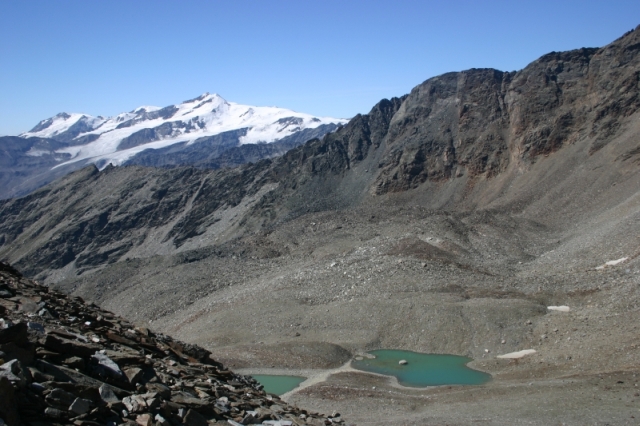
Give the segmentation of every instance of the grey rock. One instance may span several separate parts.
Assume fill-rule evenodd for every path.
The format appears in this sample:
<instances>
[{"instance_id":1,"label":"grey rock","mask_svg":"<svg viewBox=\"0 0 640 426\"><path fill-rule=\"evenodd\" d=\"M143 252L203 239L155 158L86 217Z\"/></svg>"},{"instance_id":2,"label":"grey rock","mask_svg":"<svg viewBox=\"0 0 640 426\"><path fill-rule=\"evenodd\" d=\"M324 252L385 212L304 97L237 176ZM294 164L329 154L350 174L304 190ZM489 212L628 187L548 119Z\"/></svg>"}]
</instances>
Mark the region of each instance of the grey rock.
<instances>
[{"instance_id":1,"label":"grey rock","mask_svg":"<svg viewBox=\"0 0 640 426\"><path fill-rule=\"evenodd\" d=\"M120 402L120 400L115 394L113 390L109 385L103 384L103 385L99 387L99 392L101 399L107 403L115 403Z\"/></svg>"},{"instance_id":2,"label":"grey rock","mask_svg":"<svg viewBox=\"0 0 640 426\"><path fill-rule=\"evenodd\" d=\"M46 387L40 383L36 382L34 382L30 384L31 389L39 393L40 393L46 389Z\"/></svg>"},{"instance_id":3,"label":"grey rock","mask_svg":"<svg viewBox=\"0 0 640 426\"><path fill-rule=\"evenodd\" d=\"M54 316L48 309L44 308L38 312L38 314L39 316L46 319L52 319L56 318Z\"/></svg>"},{"instance_id":4,"label":"grey rock","mask_svg":"<svg viewBox=\"0 0 640 426\"><path fill-rule=\"evenodd\" d=\"M68 410L78 415L81 415L87 413L91 408L91 401L84 399L80 398L76 398L72 404L70 406Z\"/></svg>"},{"instance_id":5,"label":"grey rock","mask_svg":"<svg viewBox=\"0 0 640 426\"><path fill-rule=\"evenodd\" d=\"M55 388L46 397L46 401L51 404L66 407L70 406L76 399L76 396L59 388Z\"/></svg>"},{"instance_id":6,"label":"grey rock","mask_svg":"<svg viewBox=\"0 0 640 426\"><path fill-rule=\"evenodd\" d=\"M64 364L72 368L74 368L83 369L85 365L84 359L74 356L64 359L63 364Z\"/></svg>"},{"instance_id":7,"label":"grey rock","mask_svg":"<svg viewBox=\"0 0 640 426\"><path fill-rule=\"evenodd\" d=\"M153 422L152 418L153 418L151 414L145 413L144 414L138 415L136 418L136 423L141 426L151 426Z\"/></svg>"},{"instance_id":8,"label":"grey rock","mask_svg":"<svg viewBox=\"0 0 640 426\"><path fill-rule=\"evenodd\" d=\"M171 396L171 390L165 385L161 383L147 383L145 386L148 391L157 393L158 395L164 399L169 399Z\"/></svg>"},{"instance_id":9,"label":"grey rock","mask_svg":"<svg viewBox=\"0 0 640 426\"><path fill-rule=\"evenodd\" d=\"M122 401L128 412L133 412L137 411L138 407L138 404L130 397L124 397Z\"/></svg>"},{"instance_id":10,"label":"grey rock","mask_svg":"<svg viewBox=\"0 0 640 426\"><path fill-rule=\"evenodd\" d=\"M11 382L16 384L20 386L24 386L26 384L26 380L19 360L15 359L0 365L0 378L6 378Z\"/></svg>"},{"instance_id":11,"label":"grey rock","mask_svg":"<svg viewBox=\"0 0 640 426\"><path fill-rule=\"evenodd\" d=\"M143 370L139 368L135 367L133 368L129 368L124 370L124 373L128 379L131 384L135 384L139 382L142 378L144 374Z\"/></svg>"},{"instance_id":12,"label":"grey rock","mask_svg":"<svg viewBox=\"0 0 640 426\"><path fill-rule=\"evenodd\" d=\"M44 334L45 332L44 326L42 324L33 322L28 322L27 325L29 329Z\"/></svg>"},{"instance_id":13,"label":"grey rock","mask_svg":"<svg viewBox=\"0 0 640 426\"><path fill-rule=\"evenodd\" d=\"M275 404L274 404L270 406L270 409L274 412L279 413L283 411L284 409L281 405Z\"/></svg>"},{"instance_id":14,"label":"grey rock","mask_svg":"<svg viewBox=\"0 0 640 426\"><path fill-rule=\"evenodd\" d=\"M64 411L55 408L49 407L47 407L44 412L45 416L53 418L58 419L66 417L66 415Z\"/></svg>"},{"instance_id":15,"label":"grey rock","mask_svg":"<svg viewBox=\"0 0 640 426\"><path fill-rule=\"evenodd\" d=\"M100 369L108 375L114 376L118 378L123 378L124 374L116 363L107 356L97 351L92 357L92 359L96 360Z\"/></svg>"},{"instance_id":16,"label":"grey rock","mask_svg":"<svg viewBox=\"0 0 640 426\"><path fill-rule=\"evenodd\" d=\"M135 413L144 411L148 408L144 398L138 395L134 395L123 398L122 402L130 413Z\"/></svg>"},{"instance_id":17,"label":"grey rock","mask_svg":"<svg viewBox=\"0 0 640 426\"><path fill-rule=\"evenodd\" d=\"M157 423L160 426L170 426L170 422L163 417L162 415L158 414L156 414L154 419Z\"/></svg>"}]
</instances>

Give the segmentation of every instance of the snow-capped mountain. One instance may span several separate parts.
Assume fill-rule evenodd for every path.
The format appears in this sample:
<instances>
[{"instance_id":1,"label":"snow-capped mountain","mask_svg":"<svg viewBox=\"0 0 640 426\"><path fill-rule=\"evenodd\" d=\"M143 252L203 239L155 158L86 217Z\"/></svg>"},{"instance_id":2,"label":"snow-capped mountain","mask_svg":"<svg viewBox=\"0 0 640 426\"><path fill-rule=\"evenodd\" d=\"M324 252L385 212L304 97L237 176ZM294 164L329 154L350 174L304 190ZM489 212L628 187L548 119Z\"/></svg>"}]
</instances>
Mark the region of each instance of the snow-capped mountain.
<instances>
[{"instance_id":1,"label":"snow-capped mountain","mask_svg":"<svg viewBox=\"0 0 640 426\"><path fill-rule=\"evenodd\" d=\"M62 113L42 121L31 130L20 135L24 138L36 137L53 139L68 144L55 152L68 155L69 159L59 164L59 166L80 161L97 163L101 168L108 164L121 165L145 150L165 148L178 143L185 148L195 143L202 142L211 137L229 132L235 132L236 146L247 144L270 143L289 137L304 130L316 129L322 126L331 125L324 134L348 120L314 116L276 107L261 107L242 105L227 101L217 94L206 93L196 98L163 108L148 106L139 107L130 112L107 118L75 113Z\"/></svg>"},{"instance_id":2,"label":"snow-capped mountain","mask_svg":"<svg viewBox=\"0 0 640 426\"><path fill-rule=\"evenodd\" d=\"M58 178L92 163L102 169L108 165L138 165L168 167L190 165L205 168L231 167L280 155L292 148L314 138L321 138L348 120L314 116L281 108L248 106L227 101L218 95L206 93L196 98L168 107L141 106L129 112L106 118L77 113L61 113L40 122L33 129L18 136L0 137L0 199L24 195Z\"/></svg>"}]
</instances>

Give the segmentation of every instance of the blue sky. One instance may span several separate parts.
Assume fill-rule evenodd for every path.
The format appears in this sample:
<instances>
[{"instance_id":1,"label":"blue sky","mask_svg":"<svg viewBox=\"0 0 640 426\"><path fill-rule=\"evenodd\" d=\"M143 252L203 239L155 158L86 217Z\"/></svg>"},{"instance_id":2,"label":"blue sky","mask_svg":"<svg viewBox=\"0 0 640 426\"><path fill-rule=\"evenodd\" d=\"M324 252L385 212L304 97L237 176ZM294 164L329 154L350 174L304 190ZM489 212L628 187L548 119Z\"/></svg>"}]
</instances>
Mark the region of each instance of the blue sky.
<instances>
[{"instance_id":1,"label":"blue sky","mask_svg":"<svg viewBox=\"0 0 640 426\"><path fill-rule=\"evenodd\" d=\"M167 106L211 91L230 101L255 105L274 105L317 115L348 118L367 111L382 98L404 95L423 80L445 72L484 67L516 71L546 52L603 46L640 24L640 0L578 1L372 1L257 1L72 0L0 0L0 135L13 135L29 129L39 121L62 111L109 116L143 105Z\"/></svg>"}]
</instances>

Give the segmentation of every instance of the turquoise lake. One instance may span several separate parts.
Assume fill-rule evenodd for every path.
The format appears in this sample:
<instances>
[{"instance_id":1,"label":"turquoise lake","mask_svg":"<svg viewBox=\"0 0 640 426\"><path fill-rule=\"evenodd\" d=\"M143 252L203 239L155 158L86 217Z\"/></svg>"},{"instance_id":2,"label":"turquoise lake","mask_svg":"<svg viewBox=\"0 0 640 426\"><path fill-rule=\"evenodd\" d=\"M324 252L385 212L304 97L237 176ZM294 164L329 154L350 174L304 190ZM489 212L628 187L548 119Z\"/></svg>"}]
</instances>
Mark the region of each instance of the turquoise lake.
<instances>
[{"instance_id":1,"label":"turquoise lake","mask_svg":"<svg viewBox=\"0 0 640 426\"><path fill-rule=\"evenodd\" d=\"M278 395L281 395L296 388L299 384L306 380L306 377L280 375L252 375L253 378L263 385L266 392Z\"/></svg>"},{"instance_id":2,"label":"turquoise lake","mask_svg":"<svg viewBox=\"0 0 640 426\"><path fill-rule=\"evenodd\" d=\"M471 369L465 365L473 359L455 355L425 354L401 350L374 350L369 353L376 357L371 359L354 360L351 365L356 369L396 377L401 385L413 387L420 387L444 385L476 385L488 382L491 378L490 374ZM407 360L407 365L399 365L399 360Z\"/></svg>"}]
</instances>

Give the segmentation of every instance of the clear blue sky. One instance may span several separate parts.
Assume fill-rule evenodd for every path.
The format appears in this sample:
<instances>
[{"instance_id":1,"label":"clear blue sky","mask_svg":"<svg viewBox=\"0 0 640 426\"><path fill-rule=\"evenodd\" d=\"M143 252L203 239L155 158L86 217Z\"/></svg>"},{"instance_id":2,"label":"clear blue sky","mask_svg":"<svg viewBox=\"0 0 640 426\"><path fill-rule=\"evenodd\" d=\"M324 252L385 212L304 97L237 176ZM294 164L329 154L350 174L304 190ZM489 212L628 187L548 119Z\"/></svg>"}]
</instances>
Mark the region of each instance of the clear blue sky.
<instances>
[{"instance_id":1,"label":"clear blue sky","mask_svg":"<svg viewBox=\"0 0 640 426\"><path fill-rule=\"evenodd\" d=\"M213 91L230 101L255 105L274 105L312 114L348 118L367 111L381 99L403 95L426 79L444 72L483 67L517 71L546 52L603 46L640 24L640 0L520 1L398 1L306 1L226 0L222 1L68 0L0 0L0 135L14 135L31 128L39 121L62 111L109 116L143 105L166 106Z\"/></svg>"}]
</instances>

